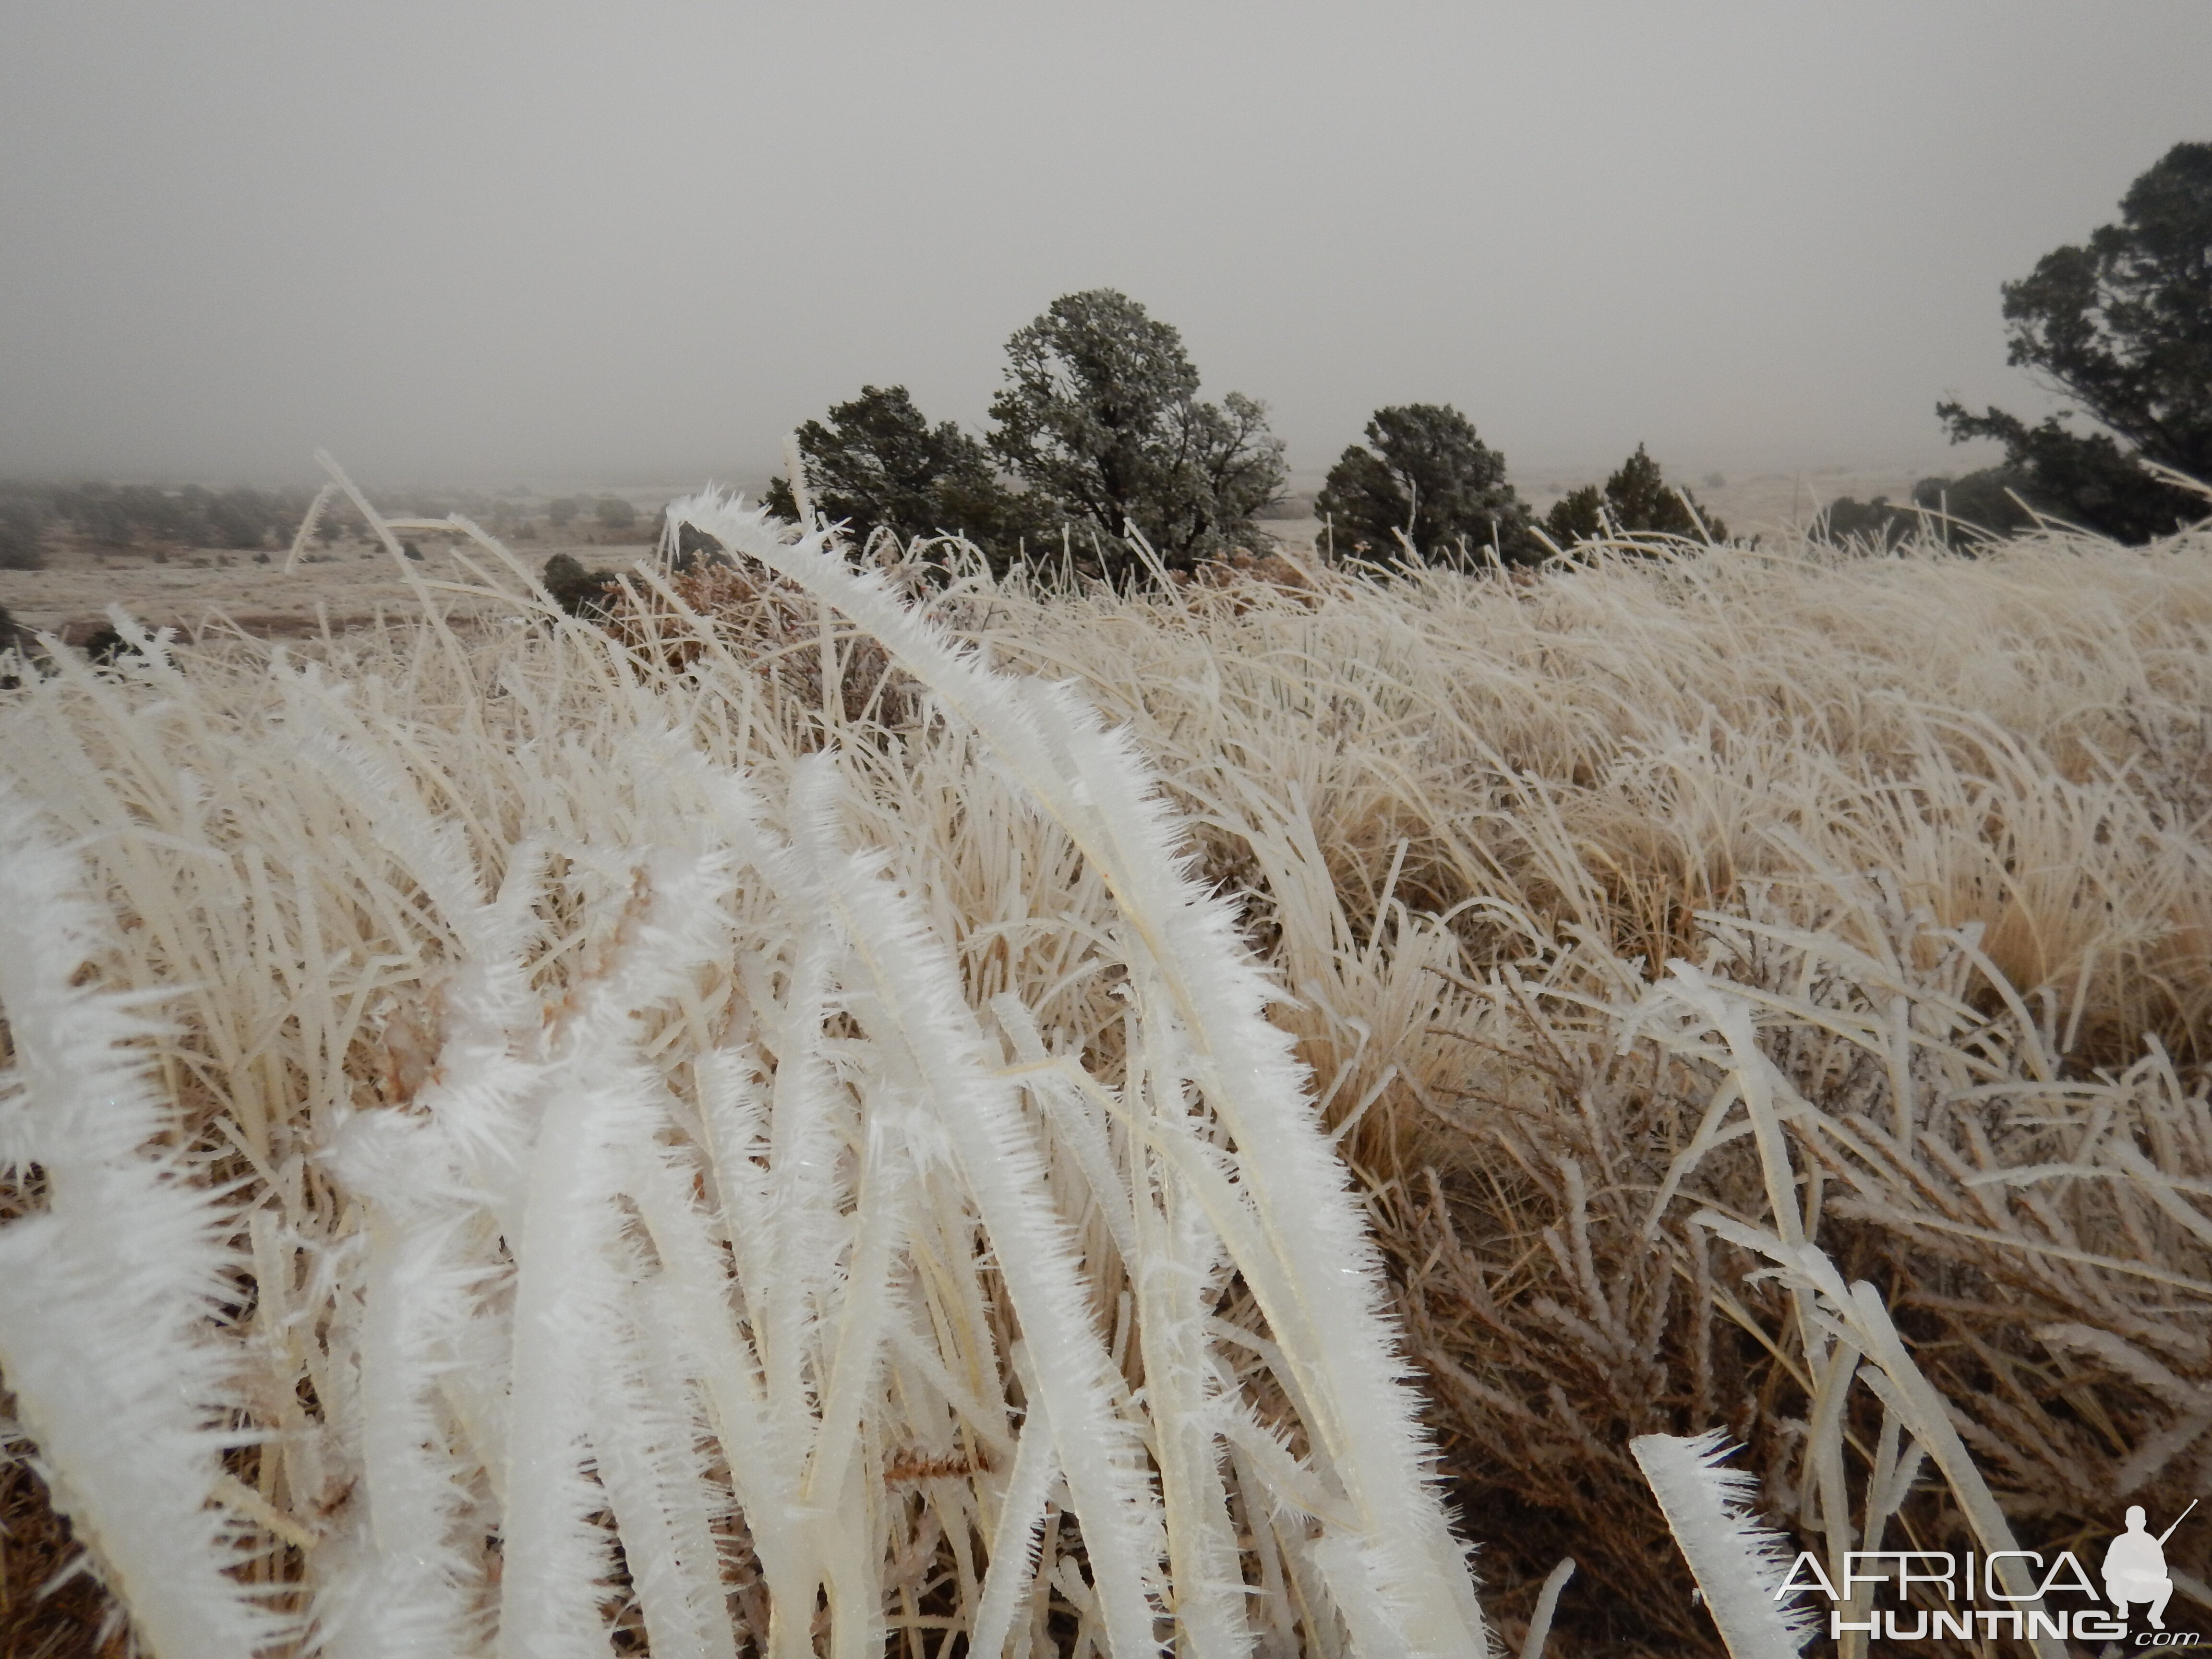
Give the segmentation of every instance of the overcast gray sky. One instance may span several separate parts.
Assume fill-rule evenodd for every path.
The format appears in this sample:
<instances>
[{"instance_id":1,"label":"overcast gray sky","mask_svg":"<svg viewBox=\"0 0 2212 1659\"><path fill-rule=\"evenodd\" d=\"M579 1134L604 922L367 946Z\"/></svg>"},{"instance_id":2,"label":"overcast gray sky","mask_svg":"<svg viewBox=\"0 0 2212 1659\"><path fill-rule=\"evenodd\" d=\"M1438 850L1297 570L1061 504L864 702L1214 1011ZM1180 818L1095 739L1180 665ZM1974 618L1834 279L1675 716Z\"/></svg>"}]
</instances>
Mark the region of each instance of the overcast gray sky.
<instances>
[{"instance_id":1,"label":"overcast gray sky","mask_svg":"<svg viewBox=\"0 0 2212 1659\"><path fill-rule=\"evenodd\" d=\"M772 465L784 430L871 382L907 384L929 415L981 428L1008 335L1066 290L1119 287L1179 327L1208 388L1262 398L1302 471L1323 467L1380 403L1453 402L1518 466L1610 462L1643 440L1673 469L1941 455L1935 398L2045 406L2004 360L1997 284L2115 215L2119 193L2175 141L2212 138L2212 7L2199 0L1451 3L842 3L838 0L11 0L0 9L0 471L305 480L317 445L381 481L750 477Z\"/></svg>"}]
</instances>

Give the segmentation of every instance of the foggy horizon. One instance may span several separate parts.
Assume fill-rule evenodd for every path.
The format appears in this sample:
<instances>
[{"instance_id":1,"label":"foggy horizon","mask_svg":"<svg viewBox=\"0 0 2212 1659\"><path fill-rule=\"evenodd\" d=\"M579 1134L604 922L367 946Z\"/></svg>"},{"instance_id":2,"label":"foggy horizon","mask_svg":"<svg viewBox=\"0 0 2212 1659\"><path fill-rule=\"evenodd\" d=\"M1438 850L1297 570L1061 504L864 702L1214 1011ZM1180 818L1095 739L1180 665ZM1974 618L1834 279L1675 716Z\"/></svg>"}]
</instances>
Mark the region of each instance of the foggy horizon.
<instances>
[{"instance_id":1,"label":"foggy horizon","mask_svg":"<svg viewBox=\"0 0 2212 1659\"><path fill-rule=\"evenodd\" d=\"M36 0L0 22L0 476L315 482L319 447L374 483L755 483L779 467L782 434L870 385L905 384L929 418L983 431L1007 337L1066 291L1115 287L1178 328L1211 398L1237 390L1266 402L1299 487L1309 488L1380 404L1452 403L1521 475L1608 467L1642 441L1673 475L1857 463L1964 469L1988 455L1947 447L1932 405L1945 396L2035 416L2059 404L2006 362L1998 286L2116 216L2121 192L2176 142L2211 137L2212 12L2198 5L1858 4L1846 12L1744 4L1501 6L811 7L380 4L368 15L219 0L186 9Z\"/></svg>"}]
</instances>

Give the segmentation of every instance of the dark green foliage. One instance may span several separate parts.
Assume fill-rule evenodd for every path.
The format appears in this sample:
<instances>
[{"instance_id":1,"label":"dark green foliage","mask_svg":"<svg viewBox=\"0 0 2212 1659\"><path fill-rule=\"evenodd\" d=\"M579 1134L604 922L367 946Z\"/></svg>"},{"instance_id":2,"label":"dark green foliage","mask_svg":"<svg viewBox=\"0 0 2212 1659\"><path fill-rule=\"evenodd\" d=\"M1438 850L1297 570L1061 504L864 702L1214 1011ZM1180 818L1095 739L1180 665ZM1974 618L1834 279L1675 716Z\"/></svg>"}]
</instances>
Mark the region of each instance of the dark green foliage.
<instances>
[{"instance_id":1,"label":"dark green foliage","mask_svg":"<svg viewBox=\"0 0 2212 1659\"><path fill-rule=\"evenodd\" d=\"M30 570L42 568L44 562L43 535L48 515L45 502L28 495L0 497L0 569ZM0 629L0 651L8 648L9 633Z\"/></svg>"},{"instance_id":2,"label":"dark green foliage","mask_svg":"<svg viewBox=\"0 0 2212 1659\"><path fill-rule=\"evenodd\" d=\"M2080 434L2069 429L2063 416L2048 416L2033 428L1993 406L1977 417L1957 404L1944 403L1936 411L1949 422L1954 442L1989 437L2006 445L2006 460L1996 471L2013 478L2014 489L2033 508L2047 516L2109 536L2126 544L2140 544L2202 519L2212 507L2204 496L2166 483L2148 471L2107 433Z\"/></svg>"},{"instance_id":3,"label":"dark green foliage","mask_svg":"<svg viewBox=\"0 0 2212 1659\"><path fill-rule=\"evenodd\" d=\"M672 527L666 508L663 510L656 544L668 569L679 574L690 572L704 564L730 566L734 562L721 541L687 522Z\"/></svg>"},{"instance_id":4,"label":"dark green foliage","mask_svg":"<svg viewBox=\"0 0 2212 1659\"><path fill-rule=\"evenodd\" d=\"M1642 445L1606 483L1605 494L1609 514L1623 530L1723 540L1727 533L1723 521L1699 508L1690 491L1667 484L1660 467Z\"/></svg>"},{"instance_id":5,"label":"dark green foliage","mask_svg":"<svg viewBox=\"0 0 2212 1659\"><path fill-rule=\"evenodd\" d=\"M1668 484L1660 468L1643 444L1607 481L1601 490L1593 484L1571 492L1550 509L1544 524L1550 538L1562 549L1612 532L1668 535L1717 542L1728 539L1723 520L1699 507L1689 490Z\"/></svg>"},{"instance_id":6,"label":"dark green foliage","mask_svg":"<svg viewBox=\"0 0 2212 1659\"><path fill-rule=\"evenodd\" d=\"M1811 531L1814 539L1838 544L1892 550L1911 539L1919 531L1923 521L1920 515L1907 506L1892 503L1887 496L1879 495L1863 503L1850 496L1837 498L1821 514Z\"/></svg>"},{"instance_id":7,"label":"dark green foliage","mask_svg":"<svg viewBox=\"0 0 2212 1659\"><path fill-rule=\"evenodd\" d=\"M2132 184L2121 202L2121 222L2094 230L2085 246L2066 246L2044 256L2028 277L2002 287L2010 363L2030 368L2078 403L2106 431L2083 435L2054 416L2033 426L1992 406L1978 416L1954 401L1937 404L1954 441L1985 437L2005 444L2007 469L2019 476L2030 502L2050 514L2129 543L2141 543L2206 516L2212 501L2160 480L2140 463L2150 461L2212 484L2212 143L2180 143Z\"/></svg>"},{"instance_id":8,"label":"dark green foliage","mask_svg":"<svg viewBox=\"0 0 2212 1659\"><path fill-rule=\"evenodd\" d=\"M112 666L125 656L143 657L144 653L138 645L126 639L112 626L101 628L85 638L81 647L89 662L98 666Z\"/></svg>"},{"instance_id":9,"label":"dark green foliage","mask_svg":"<svg viewBox=\"0 0 2212 1659\"><path fill-rule=\"evenodd\" d=\"M1598 485L1582 486L1566 495L1550 509L1544 521L1546 532L1556 545L1565 550L1578 542L1598 538L1607 532L1604 515L1604 496Z\"/></svg>"},{"instance_id":10,"label":"dark green foliage","mask_svg":"<svg viewBox=\"0 0 2212 1659\"><path fill-rule=\"evenodd\" d=\"M1893 502L1880 495L1864 504L1850 497L1838 498L1825 509L1811 532L1814 538L1832 544L1889 550L1921 537L1970 552L1977 544L2008 537L2033 525L2035 516L2021 500L2028 485L2021 476L2001 466L1955 477L1929 477L1913 485L1908 502Z\"/></svg>"},{"instance_id":11,"label":"dark green foliage","mask_svg":"<svg viewBox=\"0 0 2212 1659\"><path fill-rule=\"evenodd\" d=\"M1382 562L1406 558L1425 563L1466 563L1480 560L1492 547L1506 562L1535 563L1545 551L1531 531L1531 516L1506 477L1504 459L1480 440L1472 422L1450 405L1414 404L1377 409L1364 428L1366 446L1349 445L1332 468L1316 502L1315 514L1328 521L1334 550Z\"/></svg>"},{"instance_id":12,"label":"dark green foliage","mask_svg":"<svg viewBox=\"0 0 2212 1659\"><path fill-rule=\"evenodd\" d=\"M252 489L238 489L222 491L208 504L207 520L213 533L210 544L229 549L250 550L262 547L283 515L277 504Z\"/></svg>"},{"instance_id":13,"label":"dark green foliage","mask_svg":"<svg viewBox=\"0 0 2212 1659\"><path fill-rule=\"evenodd\" d=\"M619 593L619 575L610 569L586 570L580 562L567 553L556 553L546 562L542 580L550 596L569 615L585 618L605 617Z\"/></svg>"},{"instance_id":14,"label":"dark green foliage","mask_svg":"<svg viewBox=\"0 0 2212 1659\"><path fill-rule=\"evenodd\" d=\"M1978 532L1990 538L2006 538L2032 526L2034 515L2021 501L2032 488L2031 480L2002 466L1979 470L1958 477L1936 477L1921 480L1911 492L1915 506L1939 516L1931 529L1941 540L1972 543Z\"/></svg>"},{"instance_id":15,"label":"dark green foliage","mask_svg":"<svg viewBox=\"0 0 2212 1659\"><path fill-rule=\"evenodd\" d=\"M635 525L637 515L633 504L624 498L612 495L602 495L593 503L593 516L602 528L610 532L618 532L629 529Z\"/></svg>"},{"instance_id":16,"label":"dark green foliage","mask_svg":"<svg viewBox=\"0 0 2212 1659\"><path fill-rule=\"evenodd\" d=\"M931 426L904 386L863 386L860 397L830 408L827 422L809 420L797 431L816 510L833 522L843 521L860 538L886 527L904 541L949 533L961 536L981 548L994 569L1002 571L1020 557L1024 543L1059 545L1058 514L1039 498L1016 493L1002 483L985 446L950 422ZM796 522L801 514L787 479L772 479L764 502L770 511Z\"/></svg>"},{"instance_id":17,"label":"dark green foliage","mask_svg":"<svg viewBox=\"0 0 2212 1659\"><path fill-rule=\"evenodd\" d=\"M993 400L990 448L1036 492L1080 521L1109 577L1117 579L1141 569L1139 556L1123 539L1125 526L1133 525L1169 570L1190 570L1200 561L1260 538L1254 516L1279 496L1286 475L1280 443L1267 429L1262 404L1234 392L1218 405L1197 398L1200 377L1173 326L1151 319L1141 305L1115 290L1099 289L1065 295L1008 341L1006 385Z\"/></svg>"}]
</instances>

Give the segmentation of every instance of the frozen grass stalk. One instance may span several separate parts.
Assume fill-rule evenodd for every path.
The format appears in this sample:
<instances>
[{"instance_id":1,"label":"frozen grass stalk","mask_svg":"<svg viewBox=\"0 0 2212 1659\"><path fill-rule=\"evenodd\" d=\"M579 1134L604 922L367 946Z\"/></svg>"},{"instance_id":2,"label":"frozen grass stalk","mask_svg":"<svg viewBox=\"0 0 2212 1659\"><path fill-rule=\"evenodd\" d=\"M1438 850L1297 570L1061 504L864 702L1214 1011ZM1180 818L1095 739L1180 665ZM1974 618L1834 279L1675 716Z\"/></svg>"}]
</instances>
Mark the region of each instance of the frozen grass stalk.
<instances>
[{"instance_id":1,"label":"frozen grass stalk","mask_svg":"<svg viewBox=\"0 0 2212 1659\"><path fill-rule=\"evenodd\" d=\"M141 1043L154 1029L136 1011L148 1000L80 980L80 969L106 955L106 941L77 860L54 845L16 782L0 772L0 1002L14 1049L14 1063L0 1078L0 1174L20 1181L34 1168L44 1175L45 1206L0 1226L0 1365L52 1496L157 1659L234 1659L255 1653L280 1633L279 1622L226 1571L240 1562L237 1525L214 1504L231 1414L244 1412L236 1351L216 1332L215 1317L242 1264L223 1242L231 1221L221 1200L178 1153L175 1113L155 1090Z\"/></svg>"},{"instance_id":2,"label":"frozen grass stalk","mask_svg":"<svg viewBox=\"0 0 2212 1659\"><path fill-rule=\"evenodd\" d=\"M1720 1431L1690 1438L1651 1434L1634 1439L1631 1447L1689 1565L1733 1659L1793 1659L1815 1632L1815 1621L1806 1610L1784 1608L1778 1596L1790 1553L1780 1534L1758 1524L1753 1514L1758 1484L1749 1474L1722 1467L1732 1449Z\"/></svg>"}]
</instances>

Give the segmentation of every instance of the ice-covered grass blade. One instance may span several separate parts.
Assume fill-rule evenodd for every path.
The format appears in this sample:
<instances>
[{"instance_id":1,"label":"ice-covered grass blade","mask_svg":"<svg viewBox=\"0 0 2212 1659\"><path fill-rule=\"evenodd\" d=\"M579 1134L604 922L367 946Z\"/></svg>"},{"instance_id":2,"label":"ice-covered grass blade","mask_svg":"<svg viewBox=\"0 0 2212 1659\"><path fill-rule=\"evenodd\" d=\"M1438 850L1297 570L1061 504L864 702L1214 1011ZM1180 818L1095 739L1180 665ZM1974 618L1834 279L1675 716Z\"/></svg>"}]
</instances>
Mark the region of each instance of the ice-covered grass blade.
<instances>
[{"instance_id":1,"label":"ice-covered grass blade","mask_svg":"<svg viewBox=\"0 0 2212 1659\"><path fill-rule=\"evenodd\" d=\"M235 1224L221 1195L197 1176L175 1147L176 1114L155 1090L141 1043L151 1034L142 997L104 989L79 971L104 954L103 931L78 860L53 842L16 781L0 771L0 1003L15 1059L0 1079L0 1152L16 1176L34 1168L44 1176L45 1207L0 1225L0 1379L11 1392L52 1497L156 1659L234 1659L261 1651L283 1627L233 1570L246 1565L244 1528L214 1504L231 1423L246 1411L236 1356L216 1327L243 1264L225 1241Z\"/></svg>"},{"instance_id":2,"label":"ice-covered grass blade","mask_svg":"<svg viewBox=\"0 0 2212 1659\"><path fill-rule=\"evenodd\" d=\"M1723 1466L1732 1449L1722 1431L1713 1431L1692 1438L1648 1434L1631 1441L1632 1450L1646 1478L1733 1659L1793 1659L1814 1632L1815 1620L1804 1610L1786 1608L1778 1595L1791 1554L1781 1536L1755 1519L1756 1480L1747 1474Z\"/></svg>"}]
</instances>

